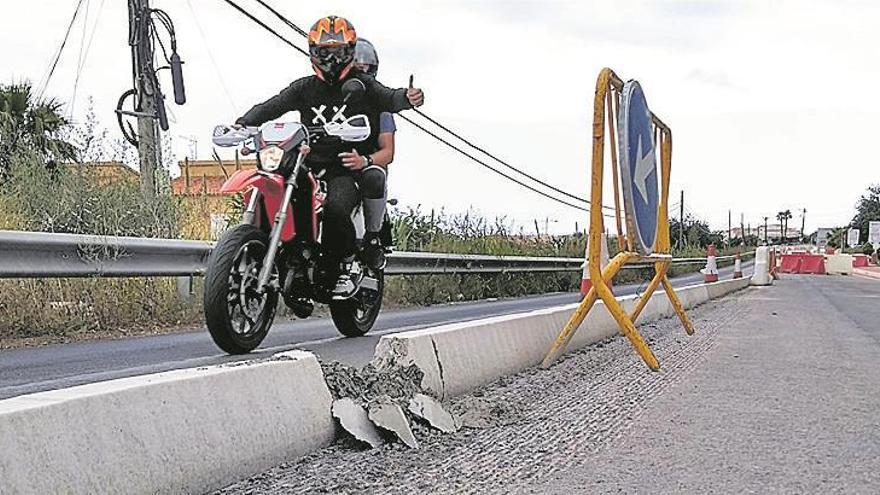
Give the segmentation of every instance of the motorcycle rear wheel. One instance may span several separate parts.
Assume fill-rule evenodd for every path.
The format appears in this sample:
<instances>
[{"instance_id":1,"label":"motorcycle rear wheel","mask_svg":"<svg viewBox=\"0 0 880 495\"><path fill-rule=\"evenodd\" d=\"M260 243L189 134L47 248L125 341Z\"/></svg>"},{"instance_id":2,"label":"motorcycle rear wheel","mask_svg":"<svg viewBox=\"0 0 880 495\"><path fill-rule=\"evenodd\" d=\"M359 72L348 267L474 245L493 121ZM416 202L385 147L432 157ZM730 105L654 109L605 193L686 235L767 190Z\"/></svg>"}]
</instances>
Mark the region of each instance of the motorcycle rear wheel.
<instances>
[{"instance_id":1,"label":"motorcycle rear wheel","mask_svg":"<svg viewBox=\"0 0 880 495\"><path fill-rule=\"evenodd\" d=\"M363 336L371 330L381 310L384 291L384 275L381 271L373 274L378 281L378 294L373 291L362 289L349 299L340 301L331 301L329 305L331 316L335 326L340 333L347 337L356 337Z\"/></svg>"},{"instance_id":2,"label":"motorcycle rear wheel","mask_svg":"<svg viewBox=\"0 0 880 495\"><path fill-rule=\"evenodd\" d=\"M263 341L274 319L279 294L269 287L263 294L256 291L258 275L269 243L268 235L253 225L241 224L226 232L217 243L209 259L204 288L204 309L206 324L214 342L224 351L230 354L244 354L253 350Z\"/></svg>"}]
</instances>

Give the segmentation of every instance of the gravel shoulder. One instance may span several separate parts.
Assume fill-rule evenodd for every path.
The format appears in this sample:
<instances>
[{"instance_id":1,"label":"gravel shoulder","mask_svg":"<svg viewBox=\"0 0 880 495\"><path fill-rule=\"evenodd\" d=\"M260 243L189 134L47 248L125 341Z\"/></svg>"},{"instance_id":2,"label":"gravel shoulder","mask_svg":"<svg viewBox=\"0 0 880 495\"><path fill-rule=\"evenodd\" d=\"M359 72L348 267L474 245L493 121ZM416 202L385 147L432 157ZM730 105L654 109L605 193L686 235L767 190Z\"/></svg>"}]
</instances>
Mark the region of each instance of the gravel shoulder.
<instances>
[{"instance_id":1,"label":"gravel shoulder","mask_svg":"<svg viewBox=\"0 0 880 495\"><path fill-rule=\"evenodd\" d=\"M570 354L549 370L527 370L446 404L470 424L455 434L444 434L419 427L415 429L421 448L413 451L397 443L368 451L346 440L223 489L220 493L538 493L824 492L868 493L880 490L880 400L878 374L870 359L878 353L877 328L867 330L828 299L839 292L832 284L853 283L854 279L788 277L773 288L751 289L701 306L690 312L698 333L688 338L674 318L640 326L661 362L661 372L651 374L621 337ZM852 289L880 296L880 283Z\"/></svg>"}]
</instances>

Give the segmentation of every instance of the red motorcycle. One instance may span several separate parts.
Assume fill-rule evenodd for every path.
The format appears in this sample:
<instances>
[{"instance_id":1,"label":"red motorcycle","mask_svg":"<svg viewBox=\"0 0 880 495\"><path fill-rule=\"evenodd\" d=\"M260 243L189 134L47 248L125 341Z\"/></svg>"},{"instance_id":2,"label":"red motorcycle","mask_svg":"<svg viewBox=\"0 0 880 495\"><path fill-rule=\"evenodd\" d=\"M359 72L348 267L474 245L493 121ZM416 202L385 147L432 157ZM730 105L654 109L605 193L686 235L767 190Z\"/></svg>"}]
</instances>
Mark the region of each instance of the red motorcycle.
<instances>
[{"instance_id":1,"label":"red motorcycle","mask_svg":"<svg viewBox=\"0 0 880 495\"><path fill-rule=\"evenodd\" d=\"M336 139L348 142L364 141L370 134L370 123L365 115L356 115L340 121L333 121L317 127L308 127L298 122L268 123L258 128L215 127L213 141L218 146L242 146L245 152L257 154L258 170L239 170L222 185L221 193L243 193L245 207L242 223L224 233L217 243L209 259L204 288L204 312L208 329L215 343L229 354L244 354L256 348L266 336L274 319L279 294L297 318L307 318L312 314L315 302L328 304L333 322L340 333L350 337L364 335L372 328L381 309L384 285L383 271L371 269L357 259L346 265L355 288L350 297L340 300L332 295L340 265L326 262L321 241L322 204L326 195L326 185L306 166L302 147L324 139ZM353 216L358 238L363 239L363 212L358 207ZM386 236L390 238L390 228L386 228Z\"/></svg>"}]
</instances>

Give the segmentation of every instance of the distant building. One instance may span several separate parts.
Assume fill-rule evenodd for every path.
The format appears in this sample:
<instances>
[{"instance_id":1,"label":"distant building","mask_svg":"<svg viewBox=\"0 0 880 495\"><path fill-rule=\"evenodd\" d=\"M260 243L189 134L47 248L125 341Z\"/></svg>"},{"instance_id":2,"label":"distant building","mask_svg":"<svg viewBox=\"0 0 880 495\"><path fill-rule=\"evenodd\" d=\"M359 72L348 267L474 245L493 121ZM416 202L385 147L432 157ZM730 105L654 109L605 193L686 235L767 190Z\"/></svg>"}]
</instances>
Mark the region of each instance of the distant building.
<instances>
[{"instance_id":1,"label":"distant building","mask_svg":"<svg viewBox=\"0 0 880 495\"><path fill-rule=\"evenodd\" d=\"M172 194L183 198L186 209L186 217L183 228L185 238L217 239L228 226L231 217L236 213L230 195L220 192L223 183L237 170L256 169L256 160L223 161L222 163L215 160L185 160L179 163L181 176L172 180L171 185Z\"/></svg>"},{"instance_id":2,"label":"distant building","mask_svg":"<svg viewBox=\"0 0 880 495\"><path fill-rule=\"evenodd\" d=\"M781 241L783 228L781 224L767 224L767 238L769 242ZM752 235L757 237L762 242L765 237L763 224L757 227L745 230L745 235ZM800 239L800 229L789 226L786 235L786 239ZM743 239L743 233L741 227L733 227L730 232L730 236L734 239ZM725 240L729 240L726 229L723 233Z\"/></svg>"},{"instance_id":3,"label":"distant building","mask_svg":"<svg viewBox=\"0 0 880 495\"><path fill-rule=\"evenodd\" d=\"M121 162L115 161L107 161L103 162L73 163L65 163L64 167L73 170L86 172L96 177L101 186L105 186L122 181L126 181L139 182L140 178L139 172Z\"/></svg>"},{"instance_id":4,"label":"distant building","mask_svg":"<svg viewBox=\"0 0 880 495\"><path fill-rule=\"evenodd\" d=\"M185 160L180 162L181 176L172 180L172 195L202 195L217 196L223 183L237 170L242 169L247 170L256 168L256 160L225 161L220 163L215 160Z\"/></svg>"}]
</instances>

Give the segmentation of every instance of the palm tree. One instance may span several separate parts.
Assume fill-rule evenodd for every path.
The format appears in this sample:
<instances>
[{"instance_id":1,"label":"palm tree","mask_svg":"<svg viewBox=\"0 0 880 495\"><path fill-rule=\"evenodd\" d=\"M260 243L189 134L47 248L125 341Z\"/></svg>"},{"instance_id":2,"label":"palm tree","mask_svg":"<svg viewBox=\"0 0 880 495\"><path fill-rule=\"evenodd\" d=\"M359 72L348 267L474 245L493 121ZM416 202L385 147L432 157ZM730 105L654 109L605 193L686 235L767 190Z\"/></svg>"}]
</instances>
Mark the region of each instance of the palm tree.
<instances>
[{"instance_id":1,"label":"palm tree","mask_svg":"<svg viewBox=\"0 0 880 495\"><path fill-rule=\"evenodd\" d=\"M776 218L779 222L780 228L781 229L780 242L782 242L784 238L785 232L782 226L783 226L784 221L785 217L785 211L781 211L777 213Z\"/></svg>"},{"instance_id":2,"label":"palm tree","mask_svg":"<svg viewBox=\"0 0 880 495\"><path fill-rule=\"evenodd\" d=\"M787 232L788 220L792 218L792 214L790 209L786 209L788 210L781 211L777 213L776 218L780 223L781 231L781 240L784 244L787 236Z\"/></svg>"},{"instance_id":3,"label":"palm tree","mask_svg":"<svg viewBox=\"0 0 880 495\"><path fill-rule=\"evenodd\" d=\"M64 132L70 123L62 114L63 103L53 98L41 98L34 95L32 85L26 82L4 85L0 84L0 176L8 175L12 157L21 150L30 150L37 153L48 163L56 161L76 159L76 147L64 138Z\"/></svg>"}]
</instances>

